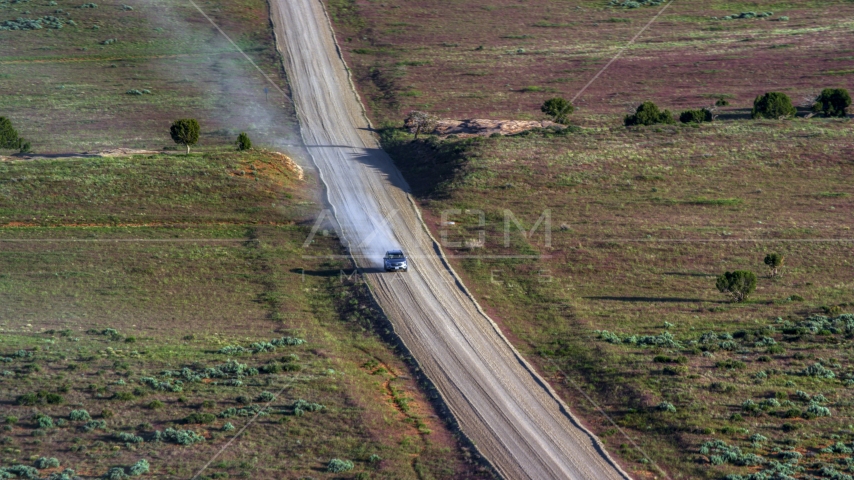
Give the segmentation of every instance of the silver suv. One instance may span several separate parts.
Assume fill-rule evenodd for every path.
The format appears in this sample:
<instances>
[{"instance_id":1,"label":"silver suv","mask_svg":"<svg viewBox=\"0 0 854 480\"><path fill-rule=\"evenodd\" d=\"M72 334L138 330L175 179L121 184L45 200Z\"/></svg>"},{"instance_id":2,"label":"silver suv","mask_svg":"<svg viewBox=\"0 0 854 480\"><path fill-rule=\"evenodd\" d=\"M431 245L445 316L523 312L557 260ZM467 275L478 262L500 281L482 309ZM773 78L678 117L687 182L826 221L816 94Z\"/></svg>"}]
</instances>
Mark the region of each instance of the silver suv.
<instances>
[{"instance_id":1,"label":"silver suv","mask_svg":"<svg viewBox=\"0 0 854 480\"><path fill-rule=\"evenodd\" d=\"M384 259L384 267L386 271L401 271L406 272L408 268L407 260L404 254L401 250L391 250L386 252Z\"/></svg>"}]
</instances>

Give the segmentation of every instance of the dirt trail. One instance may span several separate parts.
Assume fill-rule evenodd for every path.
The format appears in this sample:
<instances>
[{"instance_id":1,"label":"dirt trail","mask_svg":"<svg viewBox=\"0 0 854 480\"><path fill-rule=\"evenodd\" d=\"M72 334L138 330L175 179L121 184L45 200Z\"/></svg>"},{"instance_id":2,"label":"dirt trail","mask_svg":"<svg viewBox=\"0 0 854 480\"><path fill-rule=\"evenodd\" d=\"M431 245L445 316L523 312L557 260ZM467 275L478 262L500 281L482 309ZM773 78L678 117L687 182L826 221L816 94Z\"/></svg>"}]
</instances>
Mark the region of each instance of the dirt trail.
<instances>
[{"instance_id":1,"label":"dirt trail","mask_svg":"<svg viewBox=\"0 0 854 480\"><path fill-rule=\"evenodd\" d=\"M328 19L319 0L272 0L272 14L278 42L283 53L298 112L303 139L320 173L344 239L357 261L364 270L375 296L417 362L439 391L464 432L501 475L509 479L607 479L630 478L611 460L595 437L576 422L566 406L543 379L539 377L477 305L437 251L409 194L410 188L374 138L339 53ZM400 246L410 255L410 268L407 274L380 274L383 251Z\"/></svg>"}]
</instances>

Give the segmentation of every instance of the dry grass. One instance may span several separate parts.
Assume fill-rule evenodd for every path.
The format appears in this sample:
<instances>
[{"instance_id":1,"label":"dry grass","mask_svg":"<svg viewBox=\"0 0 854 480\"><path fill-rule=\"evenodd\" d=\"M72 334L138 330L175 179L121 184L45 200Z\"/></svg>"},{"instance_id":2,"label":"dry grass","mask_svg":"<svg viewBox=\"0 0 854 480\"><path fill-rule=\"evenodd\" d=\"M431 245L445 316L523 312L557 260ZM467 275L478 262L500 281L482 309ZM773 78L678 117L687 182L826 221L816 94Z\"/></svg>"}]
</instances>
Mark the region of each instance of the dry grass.
<instances>
[{"instance_id":1,"label":"dry grass","mask_svg":"<svg viewBox=\"0 0 854 480\"><path fill-rule=\"evenodd\" d=\"M481 478L480 468L462 448L417 381L416 371L381 337L385 324L362 287L339 276L353 267L328 257L341 254L337 238L317 236L310 250L301 248L316 210L311 179L300 183L294 174L274 168L279 156L257 152L94 159L16 161L0 163L3 226L0 230L0 356L12 359L2 364L0 418L18 417L0 432L3 465L30 464L39 456L54 457L86 478L101 477L109 468L147 459L155 478L190 478L250 420L250 416L195 418L209 423L184 423L191 414L218 414L230 408L264 407L262 392L281 393L270 405L270 416L258 417L200 478L342 478L325 471L332 457L354 461L358 478ZM242 378L243 386L217 384L220 380L185 381L182 391L158 391L142 380L175 381L162 372L187 368L198 371L225 363L230 357L262 372ZM274 352L234 355L217 353L223 346L264 342L284 336L304 338L304 345L278 347ZM155 430L190 428L205 437L205 442L190 446L154 442ZM39 392L62 395L63 404L16 405L19 396ZM82 430L83 422L68 421L70 411L83 408L106 429ZM292 406L298 398L325 405L324 411L294 415ZM38 428L35 412L69 422L54 428ZM120 433L142 437L143 443L130 444L116 437ZM276 372L265 373L262 366L281 365ZM14 356L20 349L32 353L32 358ZM237 430L223 429L229 421Z\"/></svg>"},{"instance_id":2,"label":"dry grass","mask_svg":"<svg viewBox=\"0 0 854 480\"><path fill-rule=\"evenodd\" d=\"M293 108L282 100L249 63L226 42L189 3L127 1L134 10L124 10L121 4L104 4L94 8L78 8L82 2L59 0L54 6L46 2L0 3L0 22L21 17L34 18L51 15L77 23L58 30L46 28L40 30L0 32L4 47L0 57L0 113L11 119L23 137L31 141L35 152L82 152L117 147L157 149L173 145L168 133L169 124L177 118L196 117L202 125L201 148L233 143L239 131L247 131L258 146L280 146L297 140ZM266 1L253 0L207 2L203 8L265 72L286 89L280 59L275 47ZM151 94L127 95L133 90L149 90ZM102 44L112 38L116 43ZM269 100L263 89L270 90Z\"/></svg>"},{"instance_id":3,"label":"dry grass","mask_svg":"<svg viewBox=\"0 0 854 480\"><path fill-rule=\"evenodd\" d=\"M659 7L628 9L607 7L608 0L572 2L496 0L476 5L470 2L435 0L391 0L379 3L348 0L326 0L336 24L338 38L350 66L355 70L362 95L376 120L398 122L413 108L452 118L491 118L540 119L539 107L544 99L556 95L572 98L656 13ZM803 96L816 95L821 88L846 84L845 72L852 70L850 47L838 42L849 26L854 5L847 3L757 1L753 2L675 2L578 100L574 121L586 125L616 125L626 112L647 99L675 111L709 105L722 95L731 101L727 113L741 116L757 95L769 90L785 91L799 103ZM742 11L771 11L775 14L767 19L711 20Z\"/></svg>"},{"instance_id":4,"label":"dry grass","mask_svg":"<svg viewBox=\"0 0 854 480\"><path fill-rule=\"evenodd\" d=\"M484 211L486 243L483 248L447 249L474 292L527 356L533 360L628 468L643 477L653 470L617 429L572 386L578 384L673 478L721 478L725 472L745 473L746 469L730 466L711 468L698 447L714 437L774 459L774 446L819 455L805 465L810 473L836 458L820 450L838 440L850 443L851 392L840 378L854 371L849 351L850 336L785 333L777 317L797 323L813 313L853 311L850 217L854 207L849 154L853 139L848 121L814 120L781 122L721 122L704 126L595 130L559 135L534 133L510 138L411 141L411 136L387 129L384 141L421 201L427 222L438 238L446 230L450 242L478 239L478 211ZM747 398L758 402L777 392L791 400L797 390L825 394L834 417L808 420L782 418L772 410L755 417L740 411ZM715 289L715 277L726 270L749 269L760 275L758 291L744 304L733 304ZM672 333L683 346L647 348L611 344L597 337L600 329L627 336ZM535 235L524 239L511 222L510 247L504 245L504 209L510 210L528 230L546 208L551 211L552 246L546 247L542 224ZM734 352L715 348L712 357L702 356L701 345L689 343L709 331L742 335ZM816 361L836 363L837 380L818 380L797 374ZM783 275L771 279L762 258L771 251L786 256ZM749 340L771 335L783 349L771 353ZM770 443L753 449L740 427L772 439ZM450 209L461 210L450 227L441 225L441 213ZM676 405L677 413L668 416L655 410L663 400ZM728 360L745 362L744 370L728 370L715 365ZM672 365L653 362L655 355L686 359ZM731 385L725 393L709 389L715 382ZM798 424L797 432L782 430L783 423ZM743 413L744 421L731 421L732 413ZM513 255L544 255L539 261ZM766 372L768 379L756 380L758 371ZM774 334L762 329L774 325Z\"/></svg>"}]
</instances>

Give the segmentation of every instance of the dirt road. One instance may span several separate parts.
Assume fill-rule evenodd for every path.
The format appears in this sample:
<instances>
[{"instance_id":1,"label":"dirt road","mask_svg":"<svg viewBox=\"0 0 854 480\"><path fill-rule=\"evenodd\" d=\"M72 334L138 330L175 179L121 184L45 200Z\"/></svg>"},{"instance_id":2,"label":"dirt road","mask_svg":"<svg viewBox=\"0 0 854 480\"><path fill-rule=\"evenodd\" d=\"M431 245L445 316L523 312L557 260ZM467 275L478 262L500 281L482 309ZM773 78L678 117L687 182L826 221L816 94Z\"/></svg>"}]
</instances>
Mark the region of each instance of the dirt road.
<instances>
[{"instance_id":1,"label":"dirt road","mask_svg":"<svg viewBox=\"0 0 854 480\"><path fill-rule=\"evenodd\" d=\"M454 273L440 257L408 193L409 187L370 132L369 127L334 41L331 27L319 0L271 0L273 20L297 106L303 139L328 190L328 200L333 208L344 240L367 275L370 286L406 346L442 395L465 434L506 479L606 479L629 478L608 456L597 440L574 420L567 407L516 351L463 288ZM383 251L400 246L410 255L410 271L405 274L380 273Z\"/></svg>"}]
</instances>

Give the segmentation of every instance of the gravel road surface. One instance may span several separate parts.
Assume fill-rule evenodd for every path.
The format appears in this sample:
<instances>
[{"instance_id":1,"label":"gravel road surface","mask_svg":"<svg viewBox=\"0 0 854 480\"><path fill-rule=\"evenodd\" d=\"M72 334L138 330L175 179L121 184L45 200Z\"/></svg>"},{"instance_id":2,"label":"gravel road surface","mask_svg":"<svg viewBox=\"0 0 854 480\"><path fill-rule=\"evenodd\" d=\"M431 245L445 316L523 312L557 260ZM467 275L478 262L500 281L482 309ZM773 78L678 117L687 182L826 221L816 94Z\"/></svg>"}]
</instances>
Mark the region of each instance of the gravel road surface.
<instances>
[{"instance_id":1,"label":"gravel road surface","mask_svg":"<svg viewBox=\"0 0 854 480\"><path fill-rule=\"evenodd\" d=\"M574 419L567 406L512 346L464 288L427 231L410 196L408 185L374 137L334 40L331 25L319 0L271 0L273 22L297 106L303 139L317 167L346 245L365 273L371 289L408 349L439 391L464 432L505 479L607 479L630 478L608 456L597 439ZM409 273L382 273L382 253L400 246L410 258Z\"/></svg>"}]
</instances>

